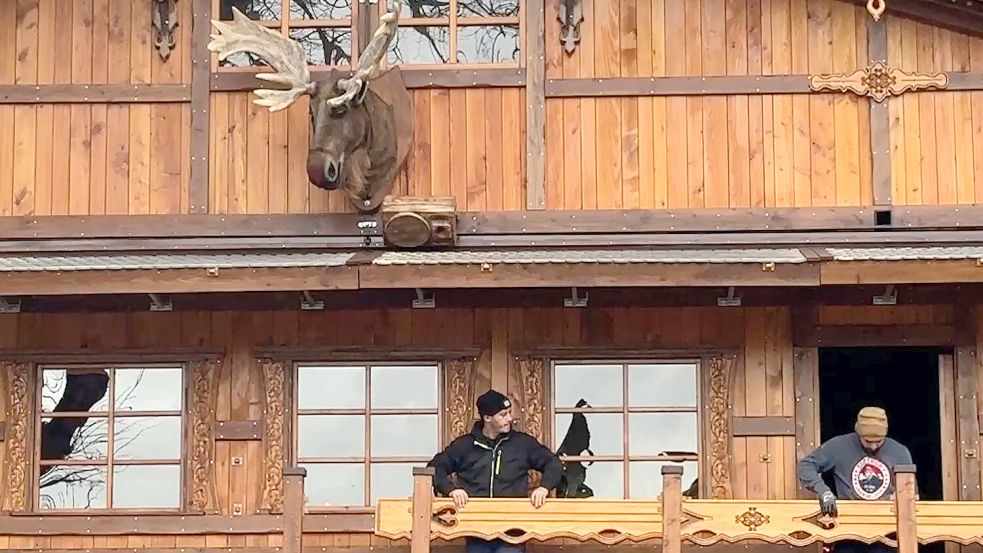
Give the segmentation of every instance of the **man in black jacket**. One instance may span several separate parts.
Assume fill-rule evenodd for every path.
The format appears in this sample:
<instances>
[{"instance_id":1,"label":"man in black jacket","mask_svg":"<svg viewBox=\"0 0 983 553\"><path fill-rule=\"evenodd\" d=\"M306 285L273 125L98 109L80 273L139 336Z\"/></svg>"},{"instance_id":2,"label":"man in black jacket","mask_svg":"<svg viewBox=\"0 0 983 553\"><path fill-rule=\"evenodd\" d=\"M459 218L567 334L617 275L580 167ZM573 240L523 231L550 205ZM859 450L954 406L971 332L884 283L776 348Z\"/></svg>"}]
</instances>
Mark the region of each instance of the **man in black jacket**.
<instances>
[{"instance_id":1,"label":"man in black jacket","mask_svg":"<svg viewBox=\"0 0 983 553\"><path fill-rule=\"evenodd\" d=\"M528 434L512 429L511 403L506 396L494 390L489 390L478 398L476 403L481 420L475 423L470 433L460 436L430 461L429 466L434 467L434 487L436 492L452 498L457 508L464 508L470 497L524 497L528 495L533 506L537 508L543 505L548 495L559 483L562 471L561 464L556 455ZM523 549L500 540L487 541L475 539L467 539L467 553L505 553ZM531 468L542 473L540 485L529 494L528 472ZM450 477L456 475L456 484Z\"/></svg>"}]
</instances>

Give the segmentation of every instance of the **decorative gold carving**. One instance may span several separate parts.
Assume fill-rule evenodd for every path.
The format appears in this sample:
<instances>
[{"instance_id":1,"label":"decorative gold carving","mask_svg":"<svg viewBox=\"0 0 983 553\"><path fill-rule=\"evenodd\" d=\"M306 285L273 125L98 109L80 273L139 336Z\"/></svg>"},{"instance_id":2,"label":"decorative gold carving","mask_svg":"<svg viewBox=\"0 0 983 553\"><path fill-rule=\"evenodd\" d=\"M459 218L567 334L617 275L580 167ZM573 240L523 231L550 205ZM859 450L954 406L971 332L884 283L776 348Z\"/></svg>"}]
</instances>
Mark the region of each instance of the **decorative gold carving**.
<instances>
[{"instance_id":1,"label":"decorative gold carving","mask_svg":"<svg viewBox=\"0 0 983 553\"><path fill-rule=\"evenodd\" d=\"M770 517L761 513L754 507L750 507L747 511L735 516L736 521L747 527L750 531L754 531L759 527L770 522Z\"/></svg>"},{"instance_id":2,"label":"decorative gold carving","mask_svg":"<svg viewBox=\"0 0 983 553\"><path fill-rule=\"evenodd\" d=\"M27 509L28 440L30 423L30 410L31 396L29 398L31 365L27 363L0 362L6 377L8 395L7 399L6 434L6 451L3 475L6 484L0 487L3 491L1 498L6 496L9 511L23 511ZM0 509L3 505L0 500Z\"/></svg>"},{"instance_id":3,"label":"decorative gold carving","mask_svg":"<svg viewBox=\"0 0 983 553\"><path fill-rule=\"evenodd\" d=\"M522 396L520 403L523 415L522 421L523 425L523 431L531 435L541 442L545 441L545 435L543 422L544 402L544 360L540 358L519 358L516 363Z\"/></svg>"},{"instance_id":4,"label":"decorative gold carving","mask_svg":"<svg viewBox=\"0 0 983 553\"><path fill-rule=\"evenodd\" d=\"M191 460L191 490L189 508L195 511L203 512L208 506L211 497L213 506L217 505L217 500L213 470L213 452L212 425L214 418L214 390L215 364L205 361L191 363L192 381Z\"/></svg>"},{"instance_id":5,"label":"decorative gold carving","mask_svg":"<svg viewBox=\"0 0 983 553\"><path fill-rule=\"evenodd\" d=\"M810 88L815 91L833 90L844 92L852 92L861 96L868 96L881 103L889 95L899 95L907 91L932 88L943 89L948 85L948 77L946 73L919 74L886 67L881 61L875 61L864 68L849 74L823 74L810 76Z\"/></svg>"},{"instance_id":6,"label":"decorative gold carving","mask_svg":"<svg viewBox=\"0 0 983 553\"><path fill-rule=\"evenodd\" d=\"M472 407L474 403L474 362L470 359L454 359L447 362L448 374L448 383L447 387L448 399L449 431L448 442L470 431L471 422L475 419Z\"/></svg>"},{"instance_id":7,"label":"decorative gold carving","mask_svg":"<svg viewBox=\"0 0 983 553\"><path fill-rule=\"evenodd\" d=\"M264 437L264 446L266 454L264 461L264 486L262 495L264 507L275 513L283 513L283 469L285 456L283 431L284 425L284 361L267 361L263 364L265 387L265 394L264 415L266 430Z\"/></svg>"},{"instance_id":8,"label":"decorative gold carving","mask_svg":"<svg viewBox=\"0 0 983 553\"><path fill-rule=\"evenodd\" d=\"M708 424L708 487L711 499L723 499L731 497L731 485L730 472L731 416L730 399L731 381L735 359L731 356L726 357L713 357L708 360L708 381L706 397L708 401L706 405Z\"/></svg>"},{"instance_id":9,"label":"decorative gold carving","mask_svg":"<svg viewBox=\"0 0 983 553\"><path fill-rule=\"evenodd\" d=\"M561 538L569 538L611 545L623 542L635 542L660 537L662 529L662 509L660 501L638 501L562 499L551 499L538 509L534 508L526 498L492 500L472 498L465 509L458 511L449 499L435 498L432 507L431 528L433 540L450 540L466 536L478 536L488 540L498 538L510 543ZM376 535L392 539L409 538L412 524L411 501L406 499L380 499L376 508Z\"/></svg>"},{"instance_id":10,"label":"decorative gold carving","mask_svg":"<svg viewBox=\"0 0 983 553\"><path fill-rule=\"evenodd\" d=\"M881 16L885 12L886 8L886 0L867 0L866 7L868 11L871 15L875 21L879 21Z\"/></svg>"}]
</instances>

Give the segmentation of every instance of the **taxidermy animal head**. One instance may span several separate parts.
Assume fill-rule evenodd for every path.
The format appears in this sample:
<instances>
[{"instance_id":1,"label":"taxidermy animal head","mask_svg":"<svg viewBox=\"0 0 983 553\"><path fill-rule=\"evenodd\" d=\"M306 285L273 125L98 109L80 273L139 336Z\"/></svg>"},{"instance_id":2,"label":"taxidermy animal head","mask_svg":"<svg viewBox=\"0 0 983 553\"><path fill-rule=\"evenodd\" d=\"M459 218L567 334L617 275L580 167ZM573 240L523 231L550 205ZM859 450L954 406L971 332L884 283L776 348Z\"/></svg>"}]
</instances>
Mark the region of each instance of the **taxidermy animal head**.
<instances>
[{"instance_id":1,"label":"taxidermy animal head","mask_svg":"<svg viewBox=\"0 0 983 553\"><path fill-rule=\"evenodd\" d=\"M364 212L375 211L384 199L408 151L412 125L408 138L401 122L409 116L410 96L403 85L397 69L381 70L381 64L389 45L396 33L402 0L394 0L393 10L381 16L379 26L351 72L333 69L326 78L312 82L305 52L299 43L251 20L234 7L232 22L212 21L218 32L207 46L223 60L236 53L250 53L260 58L277 72L256 74L257 78L290 87L286 89L257 89L255 103L274 112L287 108L303 95L309 95L312 132L307 161L307 172L311 184L326 190L345 190L355 208Z\"/></svg>"}]
</instances>

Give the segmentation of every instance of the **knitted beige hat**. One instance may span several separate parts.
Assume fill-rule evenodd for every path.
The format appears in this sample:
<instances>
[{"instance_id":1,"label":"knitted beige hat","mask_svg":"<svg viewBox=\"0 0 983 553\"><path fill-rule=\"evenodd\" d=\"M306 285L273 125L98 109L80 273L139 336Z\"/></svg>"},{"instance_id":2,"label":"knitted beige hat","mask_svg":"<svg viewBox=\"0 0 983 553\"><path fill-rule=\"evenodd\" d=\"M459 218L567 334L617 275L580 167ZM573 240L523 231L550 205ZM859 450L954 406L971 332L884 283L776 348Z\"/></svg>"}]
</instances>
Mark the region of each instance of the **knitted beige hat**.
<instances>
[{"instance_id":1,"label":"knitted beige hat","mask_svg":"<svg viewBox=\"0 0 983 553\"><path fill-rule=\"evenodd\" d=\"M855 427L856 432L863 438L874 439L884 438L887 434L888 424L886 413L883 408L875 407L864 407L859 411Z\"/></svg>"}]
</instances>

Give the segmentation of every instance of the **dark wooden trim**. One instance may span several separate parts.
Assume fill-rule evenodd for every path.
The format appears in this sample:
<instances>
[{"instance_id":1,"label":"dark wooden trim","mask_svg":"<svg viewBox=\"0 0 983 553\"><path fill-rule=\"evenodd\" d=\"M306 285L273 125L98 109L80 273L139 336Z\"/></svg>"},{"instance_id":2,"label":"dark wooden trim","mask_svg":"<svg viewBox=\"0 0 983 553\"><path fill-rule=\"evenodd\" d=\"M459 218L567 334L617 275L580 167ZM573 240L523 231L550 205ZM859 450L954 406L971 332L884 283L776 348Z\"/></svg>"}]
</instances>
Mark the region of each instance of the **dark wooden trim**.
<instances>
[{"instance_id":1,"label":"dark wooden trim","mask_svg":"<svg viewBox=\"0 0 983 553\"><path fill-rule=\"evenodd\" d=\"M795 347L793 351L793 384L795 403L795 425L796 463L820 445L819 420L818 353L817 348L803 348ZM814 493L804 489L801 485L797 485L797 496L801 499L816 497Z\"/></svg>"},{"instance_id":2,"label":"dark wooden trim","mask_svg":"<svg viewBox=\"0 0 983 553\"><path fill-rule=\"evenodd\" d=\"M481 353L479 348L455 348L451 349L404 347L398 348L367 346L317 347L287 346L257 348L253 352L253 356L260 360L287 361L295 362L342 361L442 361L446 359L469 357L476 357Z\"/></svg>"},{"instance_id":3,"label":"dark wooden trim","mask_svg":"<svg viewBox=\"0 0 983 553\"><path fill-rule=\"evenodd\" d=\"M283 487L284 491L283 540L282 553L302 553L302 546L304 527L304 482L306 475L306 469L294 467L286 467L283 472L284 483Z\"/></svg>"},{"instance_id":4,"label":"dark wooden trim","mask_svg":"<svg viewBox=\"0 0 983 553\"><path fill-rule=\"evenodd\" d=\"M93 84L89 85L73 84L60 84L56 85L0 85L0 104L44 104L67 103L183 103L191 101L191 86L182 84Z\"/></svg>"},{"instance_id":5,"label":"dark wooden trim","mask_svg":"<svg viewBox=\"0 0 983 553\"><path fill-rule=\"evenodd\" d=\"M891 141L889 104L890 99L883 102L869 101L870 123L870 135L872 162L872 178L873 198L875 206L888 206L892 204ZM868 21L868 62L878 62L887 63L887 33L885 20L874 21L871 17Z\"/></svg>"},{"instance_id":6,"label":"dark wooden trim","mask_svg":"<svg viewBox=\"0 0 983 553\"><path fill-rule=\"evenodd\" d=\"M555 264L496 264L488 271L477 265L364 266L359 269L359 288L473 288L643 286L649 287L672 286L819 286L819 266L810 263L790 264L775 263L773 270L765 269L762 263L729 264L691 263L687 264Z\"/></svg>"},{"instance_id":7,"label":"dark wooden trim","mask_svg":"<svg viewBox=\"0 0 983 553\"><path fill-rule=\"evenodd\" d=\"M806 338L796 341L796 346L811 347L916 346L954 346L956 342L956 331L952 325L915 324L911 325L830 325L817 327L815 334L815 343L809 343Z\"/></svg>"},{"instance_id":8,"label":"dark wooden trim","mask_svg":"<svg viewBox=\"0 0 983 553\"><path fill-rule=\"evenodd\" d=\"M241 268L221 269L213 276L206 269L133 270L107 270L60 272L14 272L0 273L0 287L5 295L53 295L72 294L171 293L271 291L337 290L358 288L358 268L341 267Z\"/></svg>"},{"instance_id":9,"label":"dark wooden trim","mask_svg":"<svg viewBox=\"0 0 983 553\"><path fill-rule=\"evenodd\" d=\"M4 441L6 437L5 430L5 423L4 421L0 421L0 442Z\"/></svg>"},{"instance_id":10,"label":"dark wooden trim","mask_svg":"<svg viewBox=\"0 0 983 553\"><path fill-rule=\"evenodd\" d=\"M370 510L362 512L353 509L349 512L340 511L328 513L308 512L303 516L303 528L305 533L373 533L375 528L375 517L374 510Z\"/></svg>"},{"instance_id":11,"label":"dark wooden trim","mask_svg":"<svg viewBox=\"0 0 983 553\"><path fill-rule=\"evenodd\" d=\"M593 347L567 346L531 346L512 350L512 354L516 357L544 358L554 360L560 359L567 360L619 360L623 361L638 360L661 360L700 359L710 356L735 356L739 354L739 348L704 347L692 348L632 348L616 346Z\"/></svg>"},{"instance_id":12,"label":"dark wooden trim","mask_svg":"<svg viewBox=\"0 0 983 553\"><path fill-rule=\"evenodd\" d=\"M40 365L89 364L172 363L181 363L199 361L221 361L225 354L222 350L190 348L148 349L90 349L52 350L0 350L0 360L35 363Z\"/></svg>"},{"instance_id":13,"label":"dark wooden trim","mask_svg":"<svg viewBox=\"0 0 983 553\"><path fill-rule=\"evenodd\" d=\"M983 205L976 204L968 205L906 206L895 206L891 208L892 227L900 229L916 228L921 229L934 229L953 228L966 229L983 227Z\"/></svg>"},{"instance_id":14,"label":"dark wooden trim","mask_svg":"<svg viewBox=\"0 0 983 553\"><path fill-rule=\"evenodd\" d=\"M983 90L983 72L978 71L974 72L948 72L948 83L946 87L946 91L966 91Z\"/></svg>"},{"instance_id":15,"label":"dark wooden trim","mask_svg":"<svg viewBox=\"0 0 983 553\"><path fill-rule=\"evenodd\" d=\"M0 525L5 535L18 536L105 536L128 535L193 535L216 534L234 535L243 534L278 534L283 532L283 517L278 515L257 515L239 516L168 514L152 515L128 515L118 511L111 514L83 513L76 515L43 515L31 514L0 516Z\"/></svg>"},{"instance_id":16,"label":"dark wooden trim","mask_svg":"<svg viewBox=\"0 0 983 553\"><path fill-rule=\"evenodd\" d=\"M464 213L460 214L457 231L459 236L508 234L597 233L618 233L764 231L813 230L867 230L875 227L875 216L872 208L780 208L776 209L756 208L643 210L601 210L591 211L565 210ZM983 225L983 210L980 219Z\"/></svg>"},{"instance_id":17,"label":"dark wooden trim","mask_svg":"<svg viewBox=\"0 0 983 553\"><path fill-rule=\"evenodd\" d=\"M765 416L761 417L733 417L732 422L732 435L736 437L763 436L796 436L796 430L794 417L770 416Z\"/></svg>"},{"instance_id":18,"label":"dark wooden trim","mask_svg":"<svg viewBox=\"0 0 983 553\"><path fill-rule=\"evenodd\" d=\"M983 267L979 266L976 259L938 260L930 260L915 259L911 260L887 261L837 261L821 263L821 285L844 284L927 284L972 283L983 282Z\"/></svg>"},{"instance_id":19,"label":"dark wooden trim","mask_svg":"<svg viewBox=\"0 0 983 553\"><path fill-rule=\"evenodd\" d=\"M357 223L364 218L354 214L309 214L229 215L196 214L191 215L114 215L80 216L21 216L0 218L0 239L30 239L75 238L89 240L97 238L147 238L258 237L307 236L325 238L341 236L347 237L382 236L379 229L359 229Z\"/></svg>"},{"instance_id":20,"label":"dark wooden trim","mask_svg":"<svg viewBox=\"0 0 983 553\"><path fill-rule=\"evenodd\" d=\"M546 209L546 100L545 85L546 75L545 52L545 1L529 1L525 3L526 10L524 43L527 75L526 92L526 139L525 143L526 169L526 208L530 210Z\"/></svg>"},{"instance_id":21,"label":"dark wooden trim","mask_svg":"<svg viewBox=\"0 0 983 553\"><path fill-rule=\"evenodd\" d=\"M209 117L210 101L209 97L210 53L207 47L210 37L212 0L192 0L192 26L191 49L192 62L191 85L190 173L189 188L189 213L207 213L209 196Z\"/></svg>"},{"instance_id":22,"label":"dark wooden trim","mask_svg":"<svg viewBox=\"0 0 983 553\"><path fill-rule=\"evenodd\" d=\"M408 89L451 88L523 87L526 83L526 70L522 68L434 69L416 69L400 67L400 71L404 84ZM222 71L210 73L209 80L209 89L214 92L251 91L259 87L269 85L255 78L256 71ZM329 73L323 70L313 70L312 79L324 78Z\"/></svg>"},{"instance_id":23,"label":"dark wooden trim","mask_svg":"<svg viewBox=\"0 0 983 553\"><path fill-rule=\"evenodd\" d=\"M785 94L815 94L810 88L808 75L781 75L739 76L724 76L589 78L549 79L546 84L546 98L558 98L632 96L671 96Z\"/></svg>"},{"instance_id":24,"label":"dark wooden trim","mask_svg":"<svg viewBox=\"0 0 983 553\"><path fill-rule=\"evenodd\" d=\"M976 345L955 348L955 358L956 380L955 384L956 428L958 459L959 501L981 501L981 496L980 433L978 390L980 362Z\"/></svg>"},{"instance_id":25,"label":"dark wooden trim","mask_svg":"<svg viewBox=\"0 0 983 553\"><path fill-rule=\"evenodd\" d=\"M262 440L262 423L258 420L248 420L246 421L214 421L213 426L214 441L239 441Z\"/></svg>"}]
</instances>

